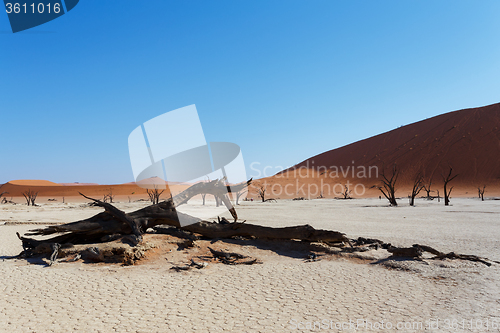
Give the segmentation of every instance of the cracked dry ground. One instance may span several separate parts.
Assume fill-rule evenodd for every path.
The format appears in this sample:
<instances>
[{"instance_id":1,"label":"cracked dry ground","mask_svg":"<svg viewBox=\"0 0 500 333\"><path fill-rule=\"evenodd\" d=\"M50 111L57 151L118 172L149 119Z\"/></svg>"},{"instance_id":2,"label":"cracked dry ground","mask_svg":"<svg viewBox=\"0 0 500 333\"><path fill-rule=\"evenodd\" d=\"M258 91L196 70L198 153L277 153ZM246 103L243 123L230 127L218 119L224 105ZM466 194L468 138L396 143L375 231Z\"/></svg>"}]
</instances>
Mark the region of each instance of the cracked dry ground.
<instances>
[{"instance_id":1,"label":"cracked dry ground","mask_svg":"<svg viewBox=\"0 0 500 333\"><path fill-rule=\"evenodd\" d=\"M212 332L223 331L246 332L271 332L310 331L306 325L319 321L332 323L353 321L362 324L355 329L344 326L344 331L368 332L362 321L391 323L394 327L399 322L422 322L424 327L429 319L440 319L442 329L445 320L491 319L500 322L500 309L498 288L499 268L470 263L443 263L449 267L427 269L421 262L411 270L391 270L381 266L355 262L334 257L315 262L304 262L299 253L280 255L273 251L244 247L240 252L256 255L264 264L248 266L228 266L212 262L206 269L174 272L164 254L139 265L132 266L74 263L60 263L50 267L11 260L0 261L1 290L0 297L0 332L110 332ZM1 255L15 255L21 250L16 241L12 226L3 226L0 238ZM476 327L457 331L485 331ZM423 330L418 328L401 330L408 332Z\"/></svg>"}]
</instances>

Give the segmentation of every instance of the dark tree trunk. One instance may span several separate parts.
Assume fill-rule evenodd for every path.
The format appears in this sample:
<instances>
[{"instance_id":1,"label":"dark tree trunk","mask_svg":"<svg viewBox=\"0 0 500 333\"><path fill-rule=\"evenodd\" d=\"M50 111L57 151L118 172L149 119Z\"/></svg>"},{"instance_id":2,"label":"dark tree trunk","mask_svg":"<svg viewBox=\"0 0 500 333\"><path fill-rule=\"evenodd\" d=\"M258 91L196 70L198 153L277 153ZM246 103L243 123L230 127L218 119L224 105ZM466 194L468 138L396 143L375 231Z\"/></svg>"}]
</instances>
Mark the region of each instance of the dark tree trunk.
<instances>
[{"instance_id":1,"label":"dark tree trunk","mask_svg":"<svg viewBox=\"0 0 500 333\"><path fill-rule=\"evenodd\" d=\"M451 192L453 188L452 186L449 190L450 191L447 191L447 187L448 183L458 176L458 174L453 176L451 176L452 174L452 167L450 167L449 170L448 175L445 177L443 174L442 176L444 184L444 192L445 206L447 206L449 205Z\"/></svg>"},{"instance_id":2,"label":"dark tree trunk","mask_svg":"<svg viewBox=\"0 0 500 333\"><path fill-rule=\"evenodd\" d=\"M275 239L294 239L308 241L343 242L349 242L344 234L337 231L317 230L308 225L283 228L275 228L236 222L237 218L236 211L225 194L226 186L222 181L215 180L211 182L195 184L176 196L167 200L130 213L126 213L107 203L82 195L88 199L94 201L96 205L103 207L105 211L87 219L75 222L32 230L25 235L36 236L57 235L51 238L42 240L18 236L22 240L25 251L34 250L37 246L56 243L61 244L69 243L74 244L83 244L105 242L116 238L111 237L118 235L127 236L134 245L138 244L142 239L142 235L147 229L160 225L169 225L210 238L227 238L236 236ZM233 217L235 222L226 224L205 221L176 211L176 207L185 203L192 197L202 193L206 193L219 197L228 209ZM234 191L243 189L249 185L251 181L231 187ZM180 227L179 217L188 222L186 226Z\"/></svg>"},{"instance_id":3,"label":"dark tree trunk","mask_svg":"<svg viewBox=\"0 0 500 333\"><path fill-rule=\"evenodd\" d=\"M415 178L414 181L412 190L410 198L410 206L414 206L414 202L415 198L420 192L424 187L423 184L423 177L421 173L418 173Z\"/></svg>"},{"instance_id":4,"label":"dark tree trunk","mask_svg":"<svg viewBox=\"0 0 500 333\"><path fill-rule=\"evenodd\" d=\"M381 177L382 175L382 186L372 186L378 188L381 192L388 200L391 206L397 206L397 202L396 200L395 193L396 191L395 186L399 173L397 169L396 165L393 166L392 174L390 178L385 175L385 170L382 170Z\"/></svg>"},{"instance_id":5,"label":"dark tree trunk","mask_svg":"<svg viewBox=\"0 0 500 333\"><path fill-rule=\"evenodd\" d=\"M484 197L485 187L487 186L483 186L482 190L479 186L478 189L478 195L482 202L483 200L484 202Z\"/></svg>"}]
</instances>

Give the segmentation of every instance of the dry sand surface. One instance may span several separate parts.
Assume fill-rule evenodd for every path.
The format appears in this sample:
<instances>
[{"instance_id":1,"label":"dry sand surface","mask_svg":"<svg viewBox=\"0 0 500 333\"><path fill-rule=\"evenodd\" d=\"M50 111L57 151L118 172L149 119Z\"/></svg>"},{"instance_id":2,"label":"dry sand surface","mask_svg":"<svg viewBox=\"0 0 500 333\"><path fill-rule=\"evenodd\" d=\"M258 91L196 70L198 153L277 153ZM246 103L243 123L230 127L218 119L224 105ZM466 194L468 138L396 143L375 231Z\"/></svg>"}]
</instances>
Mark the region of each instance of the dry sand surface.
<instances>
[{"instance_id":1,"label":"dry sand surface","mask_svg":"<svg viewBox=\"0 0 500 333\"><path fill-rule=\"evenodd\" d=\"M325 256L318 262L304 262L305 253L299 245L295 250L265 242L239 246L239 252L260 258L263 264L248 266L228 266L213 263L204 269L181 272L170 270L173 252L139 265L125 267L113 264L59 263L50 267L7 258L22 251L21 243L14 234L38 227L30 223L67 222L89 217L101 209L86 207L81 203L45 203L40 207L0 205L0 225L0 244L0 275L2 279L0 298L0 332L110 332L214 332L219 331L252 332L339 331L334 325L344 325L341 331L352 332L387 331L376 327L401 326L400 332L417 332L426 330L436 332L500 332L491 323L500 324L500 264L488 267L483 264L459 261L425 262L395 262L400 269L390 269L358 260ZM239 216L247 222L271 226L288 226L307 223L319 228L342 231L350 237L375 237L396 245L427 244L440 250L484 256L494 260L500 260L500 201L486 200L452 198L453 206L447 207L434 201L417 200L417 207L387 207L385 202L377 199L342 200L279 201L275 203L243 202L238 208ZM138 209L147 203L117 203L118 207L127 211ZM307 329L317 321L322 323L321 328ZM428 328L430 319L434 329Z\"/></svg>"}]
</instances>

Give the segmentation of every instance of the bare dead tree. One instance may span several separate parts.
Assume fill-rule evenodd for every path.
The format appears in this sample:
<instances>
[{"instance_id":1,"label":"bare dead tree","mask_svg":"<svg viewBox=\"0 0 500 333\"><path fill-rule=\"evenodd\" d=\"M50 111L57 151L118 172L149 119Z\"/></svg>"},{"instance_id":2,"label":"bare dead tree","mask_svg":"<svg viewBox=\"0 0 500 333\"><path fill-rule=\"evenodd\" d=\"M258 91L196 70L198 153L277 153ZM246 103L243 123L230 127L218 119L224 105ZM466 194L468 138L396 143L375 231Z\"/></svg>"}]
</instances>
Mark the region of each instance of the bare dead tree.
<instances>
[{"instance_id":1,"label":"bare dead tree","mask_svg":"<svg viewBox=\"0 0 500 333\"><path fill-rule=\"evenodd\" d=\"M482 202L483 200L484 202L484 198L485 188L486 187L485 184L481 190L481 187L478 187L478 195Z\"/></svg>"},{"instance_id":2,"label":"bare dead tree","mask_svg":"<svg viewBox=\"0 0 500 333\"><path fill-rule=\"evenodd\" d=\"M239 200L242 195L247 193L247 189L246 188L236 193L236 205L239 205Z\"/></svg>"},{"instance_id":3,"label":"bare dead tree","mask_svg":"<svg viewBox=\"0 0 500 333\"><path fill-rule=\"evenodd\" d=\"M425 188L423 184L423 177L421 173L418 173L415 177L413 185L412 190L410 197L410 206L414 206L414 202L415 198L420 192L421 190Z\"/></svg>"},{"instance_id":4,"label":"bare dead tree","mask_svg":"<svg viewBox=\"0 0 500 333\"><path fill-rule=\"evenodd\" d=\"M444 193L445 205L447 206L449 205L451 190L452 192L453 187L449 188L449 191L447 191L447 189L448 183L458 176L458 174L452 176L452 167L449 167L449 171L447 175L447 176L442 175L443 180L444 184Z\"/></svg>"},{"instance_id":5,"label":"bare dead tree","mask_svg":"<svg viewBox=\"0 0 500 333\"><path fill-rule=\"evenodd\" d=\"M112 190L111 188L108 193L103 195L103 202L106 202L113 203L113 200L115 196L113 195Z\"/></svg>"},{"instance_id":6,"label":"bare dead tree","mask_svg":"<svg viewBox=\"0 0 500 333\"><path fill-rule=\"evenodd\" d=\"M202 193L204 194L201 194L203 202L203 205L205 205L206 193Z\"/></svg>"},{"instance_id":7,"label":"bare dead tree","mask_svg":"<svg viewBox=\"0 0 500 333\"><path fill-rule=\"evenodd\" d=\"M164 190L160 191L155 185L154 188L155 189L148 189L146 190L150 200L153 205L159 203L160 197Z\"/></svg>"},{"instance_id":8,"label":"bare dead tree","mask_svg":"<svg viewBox=\"0 0 500 333\"><path fill-rule=\"evenodd\" d=\"M391 206L397 206L397 202L396 200L395 193L396 191L395 186L399 173L399 172L395 163L392 170L392 175L389 177L385 175L385 170L383 169L381 173L382 178L381 183L382 181L382 186L376 186L376 185L372 187L378 188L380 191L388 200Z\"/></svg>"},{"instance_id":9,"label":"bare dead tree","mask_svg":"<svg viewBox=\"0 0 500 333\"><path fill-rule=\"evenodd\" d=\"M35 192L30 189L28 189L28 190L22 193L26 200L28 206L36 206L35 202L38 194L38 192Z\"/></svg>"},{"instance_id":10,"label":"bare dead tree","mask_svg":"<svg viewBox=\"0 0 500 333\"><path fill-rule=\"evenodd\" d=\"M0 192L0 197L1 199L4 194L8 194L9 193L5 191L1 193ZM2 199L2 203L4 203L4 200L6 202L7 201L5 197Z\"/></svg>"},{"instance_id":11,"label":"bare dead tree","mask_svg":"<svg viewBox=\"0 0 500 333\"><path fill-rule=\"evenodd\" d=\"M430 193L432 192L431 187L432 183L432 179L433 178L429 179L428 183L423 185L422 189L426 192L426 198L427 200L431 200L433 199Z\"/></svg>"},{"instance_id":12,"label":"bare dead tree","mask_svg":"<svg viewBox=\"0 0 500 333\"><path fill-rule=\"evenodd\" d=\"M352 192L352 190L349 190L347 183L345 186L344 184L344 189L342 193L343 199L351 199L350 195Z\"/></svg>"},{"instance_id":13,"label":"bare dead tree","mask_svg":"<svg viewBox=\"0 0 500 333\"><path fill-rule=\"evenodd\" d=\"M257 187L257 192L263 203L264 202L266 201L265 197L265 193L267 189L267 185L265 183L264 185L260 185L258 189Z\"/></svg>"}]
</instances>

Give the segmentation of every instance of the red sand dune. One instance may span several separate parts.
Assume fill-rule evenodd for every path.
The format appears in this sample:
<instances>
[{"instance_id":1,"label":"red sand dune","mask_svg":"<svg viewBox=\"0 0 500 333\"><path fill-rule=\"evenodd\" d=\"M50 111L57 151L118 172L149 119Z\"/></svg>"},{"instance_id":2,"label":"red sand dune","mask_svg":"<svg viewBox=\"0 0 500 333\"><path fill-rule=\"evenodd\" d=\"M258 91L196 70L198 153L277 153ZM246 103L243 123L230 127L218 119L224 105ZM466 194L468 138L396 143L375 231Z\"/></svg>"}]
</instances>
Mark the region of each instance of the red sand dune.
<instances>
[{"instance_id":1,"label":"red sand dune","mask_svg":"<svg viewBox=\"0 0 500 333\"><path fill-rule=\"evenodd\" d=\"M439 189L442 196L442 173L447 173L451 165L454 174L459 173L458 177L450 183L454 188L452 195L476 196L478 186L487 185L485 195L499 195L500 188L500 103L488 106L451 112L398 128L394 130L329 151L310 158L274 176L258 181L283 185L299 181L299 184L344 183L348 180L355 184L362 184L367 188L380 183L375 174L376 169L389 175L395 163L400 171L398 180L399 196L406 196L416 174L421 171L427 181L432 180L434 189ZM370 190L365 194L378 196L380 193L376 190ZM366 177L358 173L364 167L366 171ZM372 177L367 174L371 165ZM298 174L302 167L302 177ZM353 165L355 170L354 177L352 173ZM304 196L302 192L295 196ZM309 169L308 177L303 177L307 173ZM279 185L274 188L279 191ZM342 169L346 174L342 176Z\"/></svg>"},{"instance_id":2,"label":"red sand dune","mask_svg":"<svg viewBox=\"0 0 500 333\"><path fill-rule=\"evenodd\" d=\"M16 185L27 186L60 186L60 184L55 183L45 180L12 180L14 181L10 181L6 184Z\"/></svg>"},{"instance_id":3,"label":"red sand dune","mask_svg":"<svg viewBox=\"0 0 500 333\"><path fill-rule=\"evenodd\" d=\"M115 197L115 201L126 201L130 200L147 199L149 198L145 188L141 188L133 183L114 185L72 185L64 186L59 184L47 185L51 182L41 181L28 181L19 181L9 182L0 186L0 193L6 192L3 196L7 198L13 197L15 202L24 202L23 192L30 190L34 192L38 192L38 197L37 202L45 202L50 198L61 202L64 196L65 201L73 201L86 202L88 200L80 196L79 192L91 197L98 199L102 199L104 195L111 193ZM188 186L176 185L172 185L161 194L161 198L168 198L170 195L170 190L174 195L185 189Z\"/></svg>"}]
</instances>

